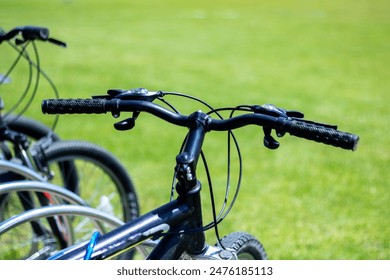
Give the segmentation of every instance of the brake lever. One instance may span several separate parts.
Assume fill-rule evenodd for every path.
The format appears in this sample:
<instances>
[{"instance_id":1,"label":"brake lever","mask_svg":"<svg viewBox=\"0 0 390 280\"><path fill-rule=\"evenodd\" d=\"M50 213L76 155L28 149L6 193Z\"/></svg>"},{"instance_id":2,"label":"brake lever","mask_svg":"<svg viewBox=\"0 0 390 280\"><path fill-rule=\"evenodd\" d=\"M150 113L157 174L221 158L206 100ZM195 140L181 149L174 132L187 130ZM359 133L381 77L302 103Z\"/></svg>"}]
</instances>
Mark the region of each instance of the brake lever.
<instances>
[{"instance_id":1,"label":"brake lever","mask_svg":"<svg viewBox=\"0 0 390 280\"><path fill-rule=\"evenodd\" d=\"M67 44L64 42L57 39L51 38L50 37L47 41L58 46L65 48L67 47Z\"/></svg>"},{"instance_id":2,"label":"brake lever","mask_svg":"<svg viewBox=\"0 0 390 280\"><path fill-rule=\"evenodd\" d=\"M263 141L264 146L269 149L273 150L279 148L280 144L279 142L275 140L271 134L272 129L268 127L263 127L264 136Z\"/></svg>"},{"instance_id":3,"label":"brake lever","mask_svg":"<svg viewBox=\"0 0 390 280\"><path fill-rule=\"evenodd\" d=\"M297 111L293 111L282 109L284 108L279 108L271 104L266 104L262 105L257 105L251 106L251 110L255 113L258 113L275 117L291 118L295 118L300 119L304 117L303 113ZM263 127L264 136L263 143L265 147L272 150L277 149L280 145L280 143L274 139L275 138L271 135L272 129L269 127ZM276 130L277 137L282 137L285 133L282 131Z\"/></svg>"},{"instance_id":4,"label":"brake lever","mask_svg":"<svg viewBox=\"0 0 390 280\"><path fill-rule=\"evenodd\" d=\"M129 130L135 127L135 121L139 115L141 113L139 112L133 112L133 116L130 118L128 118L119 122L115 123L114 126L115 129L121 131Z\"/></svg>"},{"instance_id":5,"label":"brake lever","mask_svg":"<svg viewBox=\"0 0 390 280\"><path fill-rule=\"evenodd\" d=\"M153 102L157 98L165 96L162 91L155 92L151 92L144 88L135 88L128 90L116 89L112 89L108 90L106 95L98 95L92 96L92 99L100 99L113 100L111 99L128 100L140 101ZM133 112L133 116L121 121L114 124L115 129L122 131L132 129L135 125L135 121L141 112ZM120 116L120 112L111 112L116 119Z\"/></svg>"}]
</instances>

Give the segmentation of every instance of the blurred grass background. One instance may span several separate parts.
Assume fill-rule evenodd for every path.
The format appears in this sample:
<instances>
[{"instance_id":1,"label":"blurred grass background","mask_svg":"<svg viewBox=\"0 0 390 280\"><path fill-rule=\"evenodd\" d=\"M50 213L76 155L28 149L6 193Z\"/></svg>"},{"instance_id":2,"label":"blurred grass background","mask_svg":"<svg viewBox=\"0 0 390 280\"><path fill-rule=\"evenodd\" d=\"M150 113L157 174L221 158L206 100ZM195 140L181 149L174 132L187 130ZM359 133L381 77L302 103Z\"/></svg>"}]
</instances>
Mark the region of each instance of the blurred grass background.
<instances>
[{"instance_id":1,"label":"blurred grass background","mask_svg":"<svg viewBox=\"0 0 390 280\"><path fill-rule=\"evenodd\" d=\"M248 127L236 132L244 158L244 179L238 201L220 229L222 235L232 231L247 231L261 239L271 259L390 259L389 165L390 161L389 145L390 31L390 2L383 0L308 1L302 0L272 2L255 0L193 1L112 0L108 1L78 0L2 0L0 7L0 26L7 30L20 25L36 25L49 27L52 37L68 42L68 49L62 49L47 43L39 43L41 66L54 81L62 98L86 98L96 94L104 94L107 89L143 87L153 90L179 91L199 97L216 107L244 104L272 103L285 108L303 111L307 119L339 125L339 129L358 134L361 138L360 146L355 153L287 136L281 139L281 147L275 151L266 150L262 145L261 129ZM112 124L116 121L109 115L61 116L57 131L64 139L82 139L96 143L110 150L127 166L137 186L143 213L168 200L174 164L185 130L173 127L150 116L142 115L133 131L119 132L114 130ZM206 140L205 151L212 169L216 192L220 202L223 194L226 165L226 135L211 133ZM27 67L21 63L13 73L12 83L0 86L0 93L8 109L19 98L26 84ZM26 114L51 125L53 117L40 113L40 100L54 97L47 83L41 79L38 95ZM3 43L0 55L0 73L5 73L17 54ZM196 104L180 99L169 98L183 113L198 109ZM205 190L205 210L210 208ZM209 221L211 216L207 213L204 218Z\"/></svg>"}]
</instances>

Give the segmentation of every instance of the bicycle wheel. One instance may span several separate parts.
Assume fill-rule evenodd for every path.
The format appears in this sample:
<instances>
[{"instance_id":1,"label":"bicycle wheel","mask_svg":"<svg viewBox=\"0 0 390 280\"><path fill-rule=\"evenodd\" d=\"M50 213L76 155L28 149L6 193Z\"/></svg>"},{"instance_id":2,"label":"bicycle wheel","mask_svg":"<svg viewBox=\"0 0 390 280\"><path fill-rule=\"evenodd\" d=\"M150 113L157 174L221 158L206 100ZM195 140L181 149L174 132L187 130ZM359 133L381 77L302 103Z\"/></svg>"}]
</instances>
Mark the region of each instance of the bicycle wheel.
<instances>
[{"instance_id":1,"label":"bicycle wheel","mask_svg":"<svg viewBox=\"0 0 390 280\"><path fill-rule=\"evenodd\" d=\"M88 207L76 205L58 205L54 206L48 206L29 210L0 223L0 241L2 245L0 249L0 259L46 259L65 247L58 243L58 233L52 232L52 226L48 225L48 220L54 220L62 236L67 240L67 246L83 243L90 239L93 233L97 231L101 233L105 233L123 224L123 222L104 212ZM31 229L32 225L39 225L43 233L36 235Z\"/></svg>"},{"instance_id":2,"label":"bicycle wheel","mask_svg":"<svg viewBox=\"0 0 390 280\"><path fill-rule=\"evenodd\" d=\"M43 156L40 160L41 164L48 167L52 177L50 182L56 185L63 185L68 189L76 193L90 205L95 208L105 211L124 221L129 221L139 216L139 208L135 189L130 177L121 163L110 153L101 147L88 142L80 141L60 141L52 144L45 150ZM74 163L69 166L69 162Z\"/></svg>"},{"instance_id":3,"label":"bicycle wheel","mask_svg":"<svg viewBox=\"0 0 390 280\"><path fill-rule=\"evenodd\" d=\"M10 129L24 134L31 138L31 139L35 141L40 139L50 134L52 135L52 139L56 141L61 138L56 134L47 126L33 119L21 116L10 115L6 117L5 116L4 121Z\"/></svg>"},{"instance_id":4,"label":"bicycle wheel","mask_svg":"<svg viewBox=\"0 0 390 280\"><path fill-rule=\"evenodd\" d=\"M0 236L3 232L4 228L8 221L36 209L42 204L47 205L74 204L88 206L81 198L72 192L62 187L53 185L46 182L25 180L23 181L14 181L1 184L0 189ZM0 259L24 259L35 255L35 259L43 253L42 248L49 248L53 247L62 249L67 247L75 242L74 236L71 231L67 219L60 217L55 218L49 217L43 222L32 221L27 225L15 229L12 234L7 235L7 238L2 238L0 250Z\"/></svg>"},{"instance_id":5,"label":"bicycle wheel","mask_svg":"<svg viewBox=\"0 0 390 280\"><path fill-rule=\"evenodd\" d=\"M61 162L58 163L58 167L51 170L60 170L62 180L57 179L51 180L51 183L65 185L71 190L78 194L82 194L83 198L94 206L105 207L108 212L115 204L122 204L123 211L122 215L118 209L114 211L115 216L126 221L131 220L138 216L138 204L134 187L126 171L115 157L98 146L79 141L70 141L65 144L52 147L46 151L44 157L47 157L43 161L47 160L51 162L61 158ZM32 148L32 153L39 153L40 148L47 149L47 146L54 145L52 141L56 141L60 140L59 136L54 133L50 128L39 122L26 117L10 115L4 119L9 128L27 135L32 141L36 141L50 135L50 139L45 143L43 147L36 146ZM79 182L80 178L85 178L84 173L93 169L96 172L100 168L102 174L106 173L111 175L109 177L105 176L107 185L107 195L96 195L98 191L84 190L88 187L83 183ZM46 171L42 169L42 158L37 164L41 171ZM114 184L119 194L112 192L113 188L109 188ZM93 202L95 199L99 199L99 204ZM87 198L88 193L95 198ZM64 153L69 155L66 155L67 161L64 160ZM74 160L76 157L78 160L78 165ZM90 162L90 164L81 164L81 161L85 163ZM83 190L79 190L80 186L83 186ZM118 194L121 199L117 201ZM90 187L94 190L94 185Z\"/></svg>"},{"instance_id":6,"label":"bicycle wheel","mask_svg":"<svg viewBox=\"0 0 390 280\"><path fill-rule=\"evenodd\" d=\"M4 191L7 185L13 182L17 182L23 180L27 180L31 182L30 180L41 182L45 182L45 178L35 171L19 163L6 160L0 160L0 183L1 181L0 190L0 222L24 211L29 210L40 205L39 201L37 201L37 196L33 193L29 191L13 192L8 193ZM42 200L42 194L36 194L40 196Z\"/></svg>"},{"instance_id":7,"label":"bicycle wheel","mask_svg":"<svg viewBox=\"0 0 390 280\"><path fill-rule=\"evenodd\" d=\"M237 254L237 259L242 260L267 260L267 255L263 246L255 237L247 233L243 232L235 232L230 234L229 234L221 239L220 243L227 249L233 250Z\"/></svg>"},{"instance_id":8,"label":"bicycle wheel","mask_svg":"<svg viewBox=\"0 0 390 280\"><path fill-rule=\"evenodd\" d=\"M26 134L33 142L40 141L34 146L37 161L35 163L44 174L50 176L50 182L59 185L66 186L69 190L82 195L84 199L88 200L89 204L99 209L103 209L107 212L125 221L131 220L138 216L139 210L137 199L133 185L126 171L115 157L98 146L89 143L78 141L69 141L64 145L59 144L52 147L54 141L58 141L60 138L44 125L31 119L22 117L18 118L6 118L10 129ZM0 207L3 211L2 220L21 212L35 207L39 207L40 203L34 200L33 194L24 192L10 196L4 195L0 197ZM7 181L20 180L25 179L19 176L14 177L12 173L8 171L7 177L3 176ZM43 148L48 151L41 158ZM126 258L131 258L131 252L123 257ZM34 230L30 233L35 235L40 231ZM101 188L96 188L98 181ZM86 184L86 179L89 179L89 185ZM56 173L56 177L51 175ZM94 182L90 179L95 178ZM45 137L48 135L52 137Z\"/></svg>"}]
</instances>

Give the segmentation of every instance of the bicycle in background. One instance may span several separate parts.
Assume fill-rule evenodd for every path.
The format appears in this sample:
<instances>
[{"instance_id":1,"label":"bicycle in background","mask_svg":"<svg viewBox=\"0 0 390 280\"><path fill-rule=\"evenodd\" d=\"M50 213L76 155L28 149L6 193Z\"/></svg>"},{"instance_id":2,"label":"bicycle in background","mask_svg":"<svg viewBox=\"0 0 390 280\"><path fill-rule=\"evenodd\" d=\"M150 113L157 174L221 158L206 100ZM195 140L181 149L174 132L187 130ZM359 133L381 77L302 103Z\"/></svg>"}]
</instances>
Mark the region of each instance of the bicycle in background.
<instances>
[{"instance_id":1,"label":"bicycle in background","mask_svg":"<svg viewBox=\"0 0 390 280\"><path fill-rule=\"evenodd\" d=\"M2 191L0 197L0 223L18 214L52 204L53 196L49 196L47 190L44 194L32 190L31 192L25 190L25 184L20 185L20 192L16 183L23 180L34 180L59 185L81 196L88 205L105 212L122 221L129 221L139 216L139 206L134 185L127 171L116 157L103 148L91 143L79 140L67 141L62 141L54 131L58 120L57 116L51 128L33 119L28 118L23 115L34 101L42 76L49 84L54 94L58 98L58 91L54 83L41 67L36 41L49 42L62 47L67 47L65 43L50 37L48 28L33 26L21 26L6 32L0 28L0 43L8 43L18 54L14 61L4 75L0 75L0 85L11 82L11 75L21 61L27 62L28 68L28 76L26 86L17 102L4 113L3 95L0 99L0 156L1 160L0 173L0 190L4 190L5 186L13 183L13 191L9 193ZM7 248L12 250L13 246L20 247L22 243L28 247L38 248L38 243L43 243L39 236L45 236L44 231L52 232L49 237L57 242L56 246L51 246L49 253L73 244L71 240L66 242L54 222L50 222L51 229L47 230L31 222L31 228L23 229L25 233L30 231L32 236L30 244L23 239L26 235L14 234L4 242L0 254L0 258L6 255L2 253ZM42 249L35 249L19 255L25 257L42 258L47 255L39 253ZM33 51L33 56L28 52L30 45Z\"/></svg>"}]
</instances>

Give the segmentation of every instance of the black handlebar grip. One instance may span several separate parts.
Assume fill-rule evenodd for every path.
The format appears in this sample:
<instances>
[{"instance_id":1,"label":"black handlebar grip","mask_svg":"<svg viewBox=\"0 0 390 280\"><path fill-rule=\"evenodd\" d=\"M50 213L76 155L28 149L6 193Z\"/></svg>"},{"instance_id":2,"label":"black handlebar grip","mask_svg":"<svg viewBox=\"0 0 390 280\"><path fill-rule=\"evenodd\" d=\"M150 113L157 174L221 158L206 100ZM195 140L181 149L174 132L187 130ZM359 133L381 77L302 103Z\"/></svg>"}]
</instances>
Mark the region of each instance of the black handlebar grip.
<instances>
[{"instance_id":1,"label":"black handlebar grip","mask_svg":"<svg viewBox=\"0 0 390 280\"><path fill-rule=\"evenodd\" d=\"M42 112L48 114L97 114L106 113L105 99L50 99L42 101Z\"/></svg>"},{"instance_id":2,"label":"black handlebar grip","mask_svg":"<svg viewBox=\"0 0 390 280\"><path fill-rule=\"evenodd\" d=\"M45 41L49 39L49 29L44 27L32 26L22 26L24 27L20 27L21 32L24 39L27 40L34 40L36 39Z\"/></svg>"},{"instance_id":3,"label":"black handlebar grip","mask_svg":"<svg viewBox=\"0 0 390 280\"><path fill-rule=\"evenodd\" d=\"M335 129L326 127L311 123L304 122L296 120L292 120L285 124L284 130L292 135L314 141L319 142L341 148L349 150L356 150L359 139L358 136L350 133L344 132L339 131Z\"/></svg>"}]
</instances>

